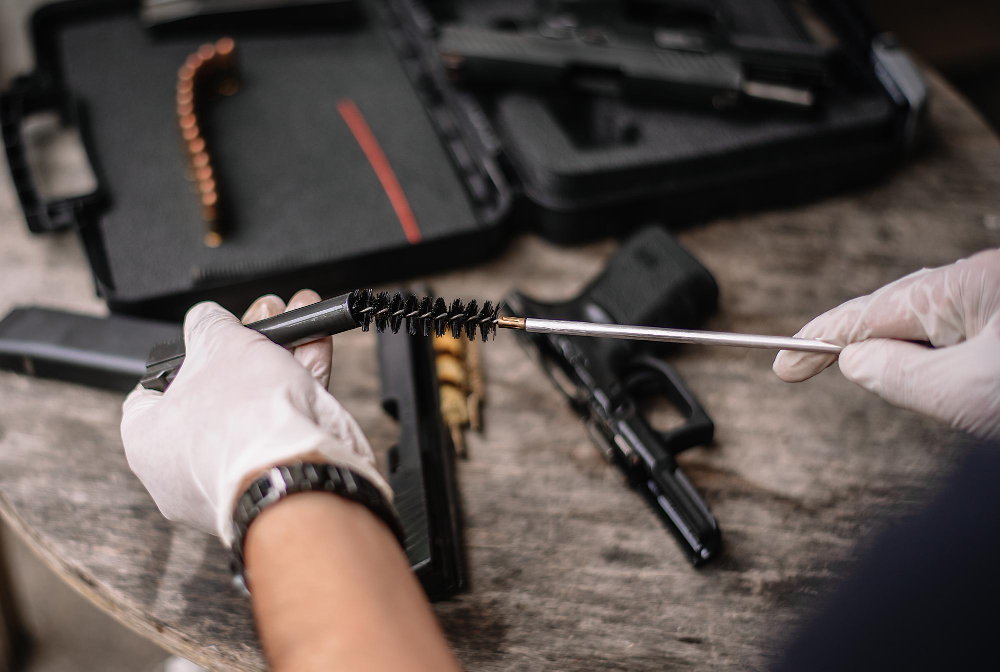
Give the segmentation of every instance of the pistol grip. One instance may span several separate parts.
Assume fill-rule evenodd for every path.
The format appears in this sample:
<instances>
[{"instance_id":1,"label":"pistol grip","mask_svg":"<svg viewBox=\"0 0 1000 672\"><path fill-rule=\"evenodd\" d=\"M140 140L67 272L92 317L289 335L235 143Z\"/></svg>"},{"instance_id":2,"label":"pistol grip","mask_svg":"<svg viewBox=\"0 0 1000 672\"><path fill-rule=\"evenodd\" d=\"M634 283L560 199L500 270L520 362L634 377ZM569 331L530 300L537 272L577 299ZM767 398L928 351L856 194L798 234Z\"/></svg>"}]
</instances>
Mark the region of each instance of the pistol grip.
<instances>
[{"instance_id":1,"label":"pistol grip","mask_svg":"<svg viewBox=\"0 0 1000 672\"><path fill-rule=\"evenodd\" d=\"M716 311L718 300L718 286L712 274L670 235L659 226L646 226L630 236L612 257L604 271L591 282L572 303L582 308L575 319L593 320L586 312L586 304L598 305L615 323L684 328L695 328Z\"/></svg>"}]
</instances>

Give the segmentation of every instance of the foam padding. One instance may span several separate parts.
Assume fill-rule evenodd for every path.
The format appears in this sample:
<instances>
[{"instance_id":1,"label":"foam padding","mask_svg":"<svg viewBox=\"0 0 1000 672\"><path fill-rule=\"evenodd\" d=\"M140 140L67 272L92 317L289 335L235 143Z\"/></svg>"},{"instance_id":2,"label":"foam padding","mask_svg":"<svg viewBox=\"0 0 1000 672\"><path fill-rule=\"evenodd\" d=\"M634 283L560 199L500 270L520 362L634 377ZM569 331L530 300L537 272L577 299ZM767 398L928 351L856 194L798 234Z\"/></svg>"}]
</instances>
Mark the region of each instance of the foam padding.
<instances>
[{"instance_id":1,"label":"foam padding","mask_svg":"<svg viewBox=\"0 0 1000 672\"><path fill-rule=\"evenodd\" d=\"M127 303L243 279L390 251L419 255L419 245L410 245L380 181L338 109L339 100L353 100L388 159L416 219L423 245L481 229L467 196L384 32L371 20L360 25L319 27L314 32L287 34L234 34L243 81L237 94L208 105L208 147L219 176L221 203L233 231L218 249L205 248L198 200L186 175L175 108L176 73L186 56L208 39L152 35L142 28L134 14L123 13L70 24L58 36L66 86L84 102L99 170L110 195L110 206L100 222L116 302ZM386 268L383 277L392 277L395 269Z\"/></svg>"}]
</instances>

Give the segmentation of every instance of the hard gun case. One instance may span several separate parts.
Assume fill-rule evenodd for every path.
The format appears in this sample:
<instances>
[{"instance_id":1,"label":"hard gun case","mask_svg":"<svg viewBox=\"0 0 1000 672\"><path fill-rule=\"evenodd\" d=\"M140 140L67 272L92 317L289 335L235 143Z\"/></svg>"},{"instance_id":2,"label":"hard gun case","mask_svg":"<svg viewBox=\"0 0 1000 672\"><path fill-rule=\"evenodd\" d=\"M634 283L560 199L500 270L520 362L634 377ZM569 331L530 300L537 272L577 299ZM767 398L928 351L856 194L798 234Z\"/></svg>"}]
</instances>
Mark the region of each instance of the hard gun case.
<instances>
[{"instance_id":1,"label":"hard gun case","mask_svg":"<svg viewBox=\"0 0 1000 672\"><path fill-rule=\"evenodd\" d=\"M176 69L189 52L222 33L185 28L151 32L142 25L135 0L70 0L41 8L31 21L37 65L35 72L16 81L0 100L0 119L11 173L31 230L38 232L69 228L78 230L92 266L97 289L114 311L176 320L193 301L212 298L237 311L265 290L285 294L307 285L323 293L474 261L494 251L507 233L523 222L556 241L573 242L599 235L616 235L650 216L674 225L744 208L801 200L869 179L887 170L911 143L927 92L905 57L867 25L848 0L815 0L812 4L838 38L837 78L816 116L729 113L574 93L537 94L526 91L473 92L449 82L433 43L440 24L454 22L483 26L530 21L537 11L533 0L441 2L382 0L365 3L357 16L274 30L233 26L244 78L240 92L211 106L212 152L219 166L222 196L234 222L232 238L214 250L202 245L197 201L185 179L173 99ZM94 193L47 201L39 194L27 162L23 131L24 118L49 109L80 131L99 185ZM353 100L382 145L419 222L421 240L409 243L377 178L336 107L345 99ZM720 0L739 34L803 41L812 39L783 0Z\"/></svg>"},{"instance_id":2,"label":"hard gun case","mask_svg":"<svg viewBox=\"0 0 1000 672\"><path fill-rule=\"evenodd\" d=\"M832 86L822 92L818 113L810 115L746 111L721 113L709 108L659 102L653 103L558 90L546 96L515 88L490 92L453 85L441 76L431 78L480 131L482 145L489 148L534 209L536 230L551 239L566 243L615 232L640 217L678 225L732 211L804 200L867 181L885 172L911 146L926 104L926 89L913 65L889 37L877 34L850 0L815 0L806 4L778 0L704 0L727 18L730 33L763 41L806 44L815 42L792 5L808 5L812 20L820 19L836 46L830 61ZM572 12L575 7L602 4L585 0L444 1L386 0L415 51L423 55L427 71L441 73L434 42L442 26L455 25L507 30L535 22L540 4ZM686 6L700 3L680 0L653 4Z\"/></svg>"},{"instance_id":3,"label":"hard gun case","mask_svg":"<svg viewBox=\"0 0 1000 672\"><path fill-rule=\"evenodd\" d=\"M5 147L15 186L32 232L76 228L86 249L98 291L114 311L178 320L193 302L212 298L237 311L263 292L289 293L304 286L325 293L478 259L497 248L511 197L507 185L487 172L488 162L470 161L461 136L463 128L446 107L421 99L387 32L368 6L356 17L273 30L237 25L225 33L187 29L150 31L141 23L137 2L126 0L71 0L42 7L31 19L37 70L15 81L0 102ZM204 246L199 202L186 178L175 104L176 73L188 54L225 34L235 38L243 81L237 93L210 105L208 144L219 174L220 196L233 224L231 237L215 250ZM47 201L38 191L25 148L24 121L41 112L56 112L66 125L78 127L98 185L93 193ZM346 101L359 111L393 169L419 227L419 240L412 240L403 227L363 150L338 107Z\"/></svg>"}]
</instances>

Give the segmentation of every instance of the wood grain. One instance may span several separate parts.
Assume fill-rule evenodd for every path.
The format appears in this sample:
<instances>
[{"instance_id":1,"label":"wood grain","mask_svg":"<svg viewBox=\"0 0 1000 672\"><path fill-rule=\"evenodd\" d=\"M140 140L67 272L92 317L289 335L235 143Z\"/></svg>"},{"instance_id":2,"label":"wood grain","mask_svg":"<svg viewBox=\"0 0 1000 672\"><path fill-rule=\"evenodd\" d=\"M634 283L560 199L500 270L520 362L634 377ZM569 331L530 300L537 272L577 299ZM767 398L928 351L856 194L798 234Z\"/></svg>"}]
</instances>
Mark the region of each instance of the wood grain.
<instances>
[{"instance_id":1,"label":"wood grain","mask_svg":"<svg viewBox=\"0 0 1000 672\"><path fill-rule=\"evenodd\" d=\"M469 459L458 466L471 578L467 593L435 607L454 646L468 669L652 670L757 669L767 666L794 625L846 571L873 531L921 502L963 451L964 440L932 422L890 407L850 384L833 369L801 385L782 384L770 372L771 353L720 348L680 347L672 359L717 423L717 443L685 453L680 460L722 523L726 552L719 561L697 572L688 565L652 513L593 449L580 423L515 342L502 336L482 350L487 372L486 432L469 436ZM61 577L130 627L212 670L264 670L247 602L229 587L226 555L213 538L167 522L128 468L118 435L121 395L3 373L0 377L0 514ZM714 272L722 290L721 308L707 328L786 335L826 308L924 266L944 264L1000 242L1000 145L980 119L948 88L934 78L933 132L926 149L881 184L805 206L717 220L680 232L680 240ZM0 312L30 302L100 313L79 246L71 236L28 237L8 183L0 187L0 286ZM610 241L566 250L523 235L487 265L425 278L442 296L501 297L513 286L544 300L569 297L599 270L616 245ZM396 429L379 409L373 338L356 331L336 338L337 367L331 389L356 416L380 451L392 443Z\"/></svg>"}]
</instances>

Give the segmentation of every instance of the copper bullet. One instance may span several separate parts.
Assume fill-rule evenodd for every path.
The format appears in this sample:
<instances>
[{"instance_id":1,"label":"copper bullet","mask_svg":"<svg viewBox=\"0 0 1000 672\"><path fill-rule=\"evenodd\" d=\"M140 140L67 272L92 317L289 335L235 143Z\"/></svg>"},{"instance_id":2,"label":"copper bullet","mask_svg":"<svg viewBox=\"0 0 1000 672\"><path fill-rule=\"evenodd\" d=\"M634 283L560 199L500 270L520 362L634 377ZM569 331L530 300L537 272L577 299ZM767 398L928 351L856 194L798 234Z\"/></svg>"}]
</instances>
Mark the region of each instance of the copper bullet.
<instances>
[{"instance_id":1,"label":"copper bullet","mask_svg":"<svg viewBox=\"0 0 1000 672\"><path fill-rule=\"evenodd\" d=\"M218 91L221 95L228 96L235 94L239 87L238 74L236 65L235 50L235 43L232 38L224 37L217 41L215 47L219 69L222 74L222 78L218 85Z\"/></svg>"},{"instance_id":2,"label":"copper bullet","mask_svg":"<svg viewBox=\"0 0 1000 672\"><path fill-rule=\"evenodd\" d=\"M221 57L223 64L228 65L231 63L228 59L232 58L235 48L235 43L233 39L229 37L222 37L215 44L215 52Z\"/></svg>"},{"instance_id":3,"label":"copper bullet","mask_svg":"<svg viewBox=\"0 0 1000 672\"><path fill-rule=\"evenodd\" d=\"M207 225L204 241L208 247L217 247L223 240L219 220L219 198L218 189L205 138L201 134L197 118L197 108L202 104L201 97L204 92L217 92L223 95L230 95L236 92L239 85L235 57L235 43L231 38L223 37L214 44L207 43L200 46L197 51L189 55L178 72L176 104L179 124L186 151L190 159L188 166L189 179L196 180L202 211L202 216Z\"/></svg>"},{"instance_id":4,"label":"copper bullet","mask_svg":"<svg viewBox=\"0 0 1000 672\"><path fill-rule=\"evenodd\" d=\"M205 152L206 148L206 144L204 138L200 137L197 137L188 143L188 151L193 155L197 155Z\"/></svg>"},{"instance_id":5,"label":"copper bullet","mask_svg":"<svg viewBox=\"0 0 1000 672\"><path fill-rule=\"evenodd\" d=\"M235 94L239 88L238 80L233 77L227 77L220 81L217 90L219 94L227 97Z\"/></svg>"},{"instance_id":6,"label":"copper bullet","mask_svg":"<svg viewBox=\"0 0 1000 672\"><path fill-rule=\"evenodd\" d=\"M222 236L216 231L210 231L206 233L204 241L206 246L213 248L217 247L221 244L222 240ZM206 220L209 221L215 221L213 220Z\"/></svg>"}]
</instances>

